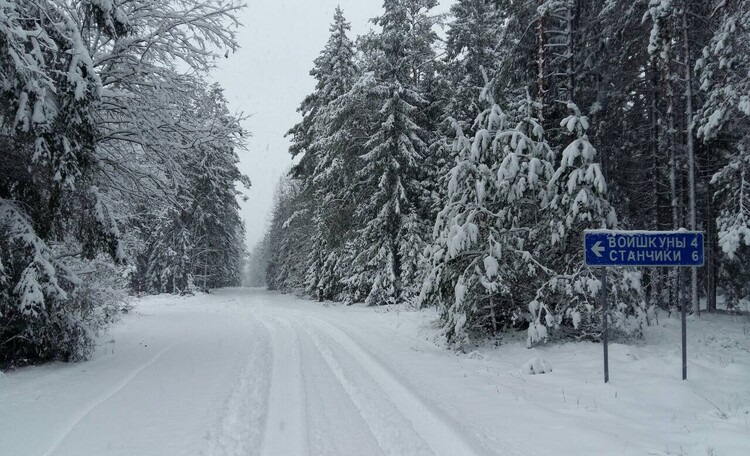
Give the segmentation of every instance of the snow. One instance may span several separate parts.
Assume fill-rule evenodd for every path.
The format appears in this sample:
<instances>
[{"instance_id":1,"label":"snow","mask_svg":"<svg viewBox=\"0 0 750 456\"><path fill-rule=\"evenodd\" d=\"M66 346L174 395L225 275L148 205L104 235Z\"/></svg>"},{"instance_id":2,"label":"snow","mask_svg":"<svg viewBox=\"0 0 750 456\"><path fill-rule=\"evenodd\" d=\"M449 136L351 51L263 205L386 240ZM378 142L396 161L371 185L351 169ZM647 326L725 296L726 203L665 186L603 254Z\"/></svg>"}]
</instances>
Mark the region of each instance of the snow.
<instances>
[{"instance_id":1,"label":"snow","mask_svg":"<svg viewBox=\"0 0 750 456\"><path fill-rule=\"evenodd\" d=\"M750 317L712 314L688 318L688 381L681 381L678 317L661 314L657 325L645 328L645 340L610 344L610 384L603 384L601 345L589 343L549 344L526 349L523 334L508 334L502 339L473 347L469 355L446 350L438 337L437 312L398 306L372 308L313 302L257 289L230 289L188 298L165 296L143 298L102 341L92 360L77 364L53 364L21 369L0 376L0 455L263 455L543 455L745 455L750 449ZM544 367L545 375L522 375L528 366Z\"/></svg>"},{"instance_id":2,"label":"snow","mask_svg":"<svg viewBox=\"0 0 750 456\"><path fill-rule=\"evenodd\" d=\"M494 277L498 275L499 268L499 264L496 258L491 256L488 256L483 259L485 271L488 278L492 279Z\"/></svg>"},{"instance_id":3,"label":"snow","mask_svg":"<svg viewBox=\"0 0 750 456\"><path fill-rule=\"evenodd\" d=\"M703 231L690 231L683 227L673 230L628 230L606 229L587 229L583 232L590 234L606 234L629 235L664 235L687 234L703 234Z\"/></svg>"},{"instance_id":4,"label":"snow","mask_svg":"<svg viewBox=\"0 0 750 456\"><path fill-rule=\"evenodd\" d=\"M543 374L547 373L552 372L552 366L550 362L544 358L534 357L522 366L521 371L523 373L529 375Z\"/></svg>"}]
</instances>

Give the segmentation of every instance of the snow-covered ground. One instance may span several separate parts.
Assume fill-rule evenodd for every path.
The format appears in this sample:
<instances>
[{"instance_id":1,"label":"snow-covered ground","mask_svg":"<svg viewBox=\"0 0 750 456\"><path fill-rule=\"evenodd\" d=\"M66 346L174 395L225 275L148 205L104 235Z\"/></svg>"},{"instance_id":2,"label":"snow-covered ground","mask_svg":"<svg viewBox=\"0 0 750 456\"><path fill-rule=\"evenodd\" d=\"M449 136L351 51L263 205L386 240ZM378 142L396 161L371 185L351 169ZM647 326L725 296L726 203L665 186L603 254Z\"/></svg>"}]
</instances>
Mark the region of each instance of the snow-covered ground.
<instances>
[{"instance_id":1,"label":"snow-covered ground","mask_svg":"<svg viewBox=\"0 0 750 456\"><path fill-rule=\"evenodd\" d=\"M750 454L750 319L746 316L713 315L689 319L689 381L681 382L679 320L662 314L659 325L648 328L645 340L629 345L610 345L610 384L602 384L601 344L571 343L526 349L520 338L460 355L435 345L434 312L387 308L329 306L256 289L232 289L189 298L163 296L144 299L106 337L92 361L79 364L57 364L27 368L0 376L0 456L124 455L129 456L226 455L240 456L353 455L505 455L692 455L737 456ZM536 356L551 364L552 372L541 375L526 375L521 367Z\"/></svg>"}]
</instances>

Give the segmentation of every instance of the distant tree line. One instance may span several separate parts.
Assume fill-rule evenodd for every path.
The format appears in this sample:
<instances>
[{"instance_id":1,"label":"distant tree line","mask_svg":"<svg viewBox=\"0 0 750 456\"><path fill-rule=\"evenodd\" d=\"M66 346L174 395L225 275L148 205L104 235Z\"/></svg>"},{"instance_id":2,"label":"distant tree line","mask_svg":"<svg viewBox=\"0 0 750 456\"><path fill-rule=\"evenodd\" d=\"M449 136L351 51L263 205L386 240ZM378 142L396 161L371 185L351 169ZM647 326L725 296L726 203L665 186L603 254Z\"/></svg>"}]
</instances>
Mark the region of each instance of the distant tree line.
<instances>
[{"instance_id":1,"label":"distant tree line","mask_svg":"<svg viewBox=\"0 0 750 456\"><path fill-rule=\"evenodd\" d=\"M583 265L582 230L590 228L669 230L683 227L706 232L707 265L691 277L666 269L619 269L611 273L608 292L614 304L609 317L614 328L637 335L656 307L671 307L683 293L696 312L701 299L714 311L719 292L731 307L749 294L750 179L750 2L729 0L697 2L688 0L458 0L450 7L444 41L435 31L446 19L432 13L436 0L384 0L382 14L372 20L376 30L352 40L342 10L336 9L329 40L311 70L317 86L300 104L301 121L290 130L295 165L279 187L273 219L267 238L267 283L273 290L302 291L312 297L378 305L410 302L439 308L446 340L460 347L472 333L494 334L509 328L527 329L530 345L554 335L598 339L600 281Z\"/></svg>"},{"instance_id":2,"label":"distant tree line","mask_svg":"<svg viewBox=\"0 0 750 456\"><path fill-rule=\"evenodd\" d=\"M230 113L221 88L205 80L216 58L235 50L238 2L211 0L27 0L0 3L0 270L0 367L53 359L74 360L90 355L97 332L115 318L123 302L123 291L180 293L240 283L244 252L244 228L238 215L235 184L250 185L237 168L237 150L244 144L240 118Z\"/></svg>"}]
</instances>

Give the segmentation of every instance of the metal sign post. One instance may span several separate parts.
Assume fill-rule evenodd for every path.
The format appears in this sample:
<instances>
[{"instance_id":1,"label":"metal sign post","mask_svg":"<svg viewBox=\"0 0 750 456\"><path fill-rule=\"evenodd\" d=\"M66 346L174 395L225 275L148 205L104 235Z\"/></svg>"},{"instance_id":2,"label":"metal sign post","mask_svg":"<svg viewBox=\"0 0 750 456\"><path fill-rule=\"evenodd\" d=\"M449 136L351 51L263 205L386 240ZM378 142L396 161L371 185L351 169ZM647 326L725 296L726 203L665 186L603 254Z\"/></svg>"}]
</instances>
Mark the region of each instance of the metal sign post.
<instances>
[{"instance_id":1,"label":"metal sign post","mask_svg":"<svg viewBox=\"0 0 750 456\"><path fill-rule=\"evenodd\" d=\"M604 382L608 384L609 378L608 348L608 342L607 338L608 330L608 322L607 315L608 311L607 290L607 272L606 268L601 268L601 283L602 289L601 293L602 309L602 340L603 346L604 368Z\"/></svg>"},{"instance_id":2,"label":"metal sign post","mask_svg":"<svg viewBox=\"0 0 750 456\"><path fill-rule=\"evenodd\" d=\"M606 267L699 267L704 265L704 233L684 230L672 231L628 231L606 230L585 230L584 235L584 264L589 267L601 267L602 303L602 338L604 357L604 374L605 384L609 381L608 361L607 316L608 307L607 298ZM685 292L680 293L682 337L682 379L687 380L686 327L686 305ZM681 290L683 274L679 273Z\"/></svg>"},{"instance_id":3,"label":"metal sign post","mask_svg":"<svg viewBox=\"0 0 750 456\"><path fill-rule=\"evenodd\" d=\"M684 275L680 269L679 273L680 295L681 317L681 333L682 355L682 379L687 380L687 362L686 319L686 299Z\"/></svg>"}]
</instances>

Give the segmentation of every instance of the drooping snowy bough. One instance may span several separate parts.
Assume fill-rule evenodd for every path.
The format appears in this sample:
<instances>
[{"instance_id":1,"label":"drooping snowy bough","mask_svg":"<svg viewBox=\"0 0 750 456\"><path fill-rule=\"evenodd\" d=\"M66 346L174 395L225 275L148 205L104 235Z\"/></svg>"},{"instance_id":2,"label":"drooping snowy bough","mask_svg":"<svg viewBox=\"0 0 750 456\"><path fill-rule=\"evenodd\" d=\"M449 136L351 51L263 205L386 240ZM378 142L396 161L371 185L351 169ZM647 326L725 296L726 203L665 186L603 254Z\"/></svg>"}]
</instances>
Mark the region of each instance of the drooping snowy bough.
<instances>
[{"instance_id":1,"label":"drooping snowy bough","mask_svg":"<svg viewBox=\"0 0 750 456\"><path fill-rule=\"evenodd\" d=\"M435 242L431 252L432 266L420 296L423 305L437 303L444 322L443 332L452 345L459 347L467 343L472 332L494 333L507 328L527 328L529 345L547 340L552 331L577 337L599 338L599 320L597 311L601 283L583 264L581 233L587 228L613 228L616 224L616 217L606 198L606 184L596 159L596 151L586 137L587 120L574 105L570 106L572 114L561 123L574 138L559 157L547 142L543 128L533 114L535 104L527 98L512 115L506 115L497 104L476 118L477 132L472 138L465 137L459 128L455 145L459 157L449 176L448 203L438 216L434 230ZM609 316L613 327L629 332L637 331L645 321L646 311L641 292L640 275L634 271L622 270L612 273L609 292L615 303Z\"/></svg>"},{"instance_id":2,"label":"drooping snowy bough","mask_svg":"<svg viewBox=\"0 0 750 456\"><path fill-rule=\"evenodd\" d=\"M192 280L200 278L204 288L238 283L244 251L244 231L238 212L236 183L250 185L238 170L236 148L242 145L240 119L229 113L220 88L206 84L204 77L217 57L236 48L234 14L242 5L235 1L177 0L169 2L92 0L37 0L0 3L0 367L54 359L67 360L84 358L92 349L96 333L114 318L128 284L138 290L180 292L192 290Z\"/></svg>"}]
</instances>

